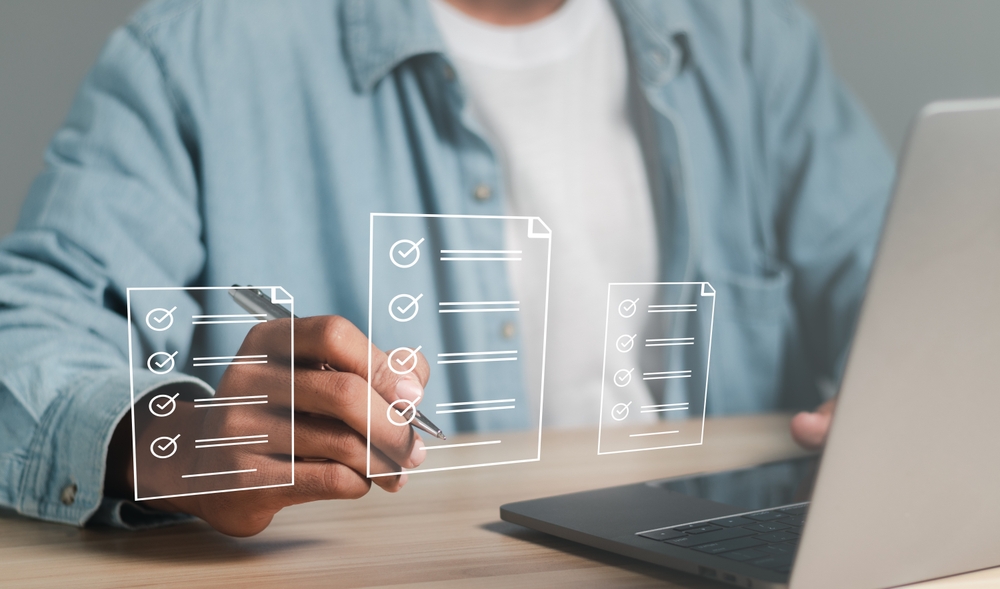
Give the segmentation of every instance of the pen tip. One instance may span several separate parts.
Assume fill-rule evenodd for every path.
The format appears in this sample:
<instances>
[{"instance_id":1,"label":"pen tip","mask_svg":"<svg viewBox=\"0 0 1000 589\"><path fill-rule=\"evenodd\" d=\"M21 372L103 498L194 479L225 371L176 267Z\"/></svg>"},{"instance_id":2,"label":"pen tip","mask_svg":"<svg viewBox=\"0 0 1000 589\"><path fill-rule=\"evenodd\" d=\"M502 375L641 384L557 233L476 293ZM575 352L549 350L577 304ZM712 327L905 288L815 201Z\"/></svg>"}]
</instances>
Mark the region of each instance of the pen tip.
<instances>
[{"instance_id":1,"label":"pen tip","mask_svg":"<svg viewBox=\"0 0 1000 589\"><path fill-rule=\"evenodd\" d=\"M442 440L447 440L447 439L446 435L442 432L439 432L436 437L440 438Z\"/></svg>"}]
</instances>

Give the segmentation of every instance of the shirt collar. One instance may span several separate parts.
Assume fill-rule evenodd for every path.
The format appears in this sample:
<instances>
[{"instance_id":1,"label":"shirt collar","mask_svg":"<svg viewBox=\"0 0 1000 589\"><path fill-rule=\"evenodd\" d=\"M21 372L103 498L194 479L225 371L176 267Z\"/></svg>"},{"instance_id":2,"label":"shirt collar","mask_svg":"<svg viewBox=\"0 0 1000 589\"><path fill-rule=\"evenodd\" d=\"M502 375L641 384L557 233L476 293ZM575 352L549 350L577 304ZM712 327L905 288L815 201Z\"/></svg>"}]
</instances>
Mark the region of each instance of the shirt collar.
<instances>
[{"instance_id":1,"label":"shirt collar","mask_svg":"<svg viewBox=\"0 0 1000 589\"><path fill-rule=\"evenodd\" d=\"M370 92L378 82L400 64L414 56L431 53L445 54L445 45L437 29L426 0L344 0L341 10L345 54L355 89L361 92ZM691 61L689 37L691 29L691 13L686 0L613 0L642 80L648 84L663 85Z\"/></svg>"},{"instance_id":2,"label":"shirt collar","mask_svg":"<svg viewBox=\"0 0 1000 589\"><path fill-rule=\"evenodd\" d=\"M369 93L377 83L397 66L411 57L429 53L445 53L444 43L437 30L428 6L424 0L346 0L342 6L342 22L345 53L355 90Z\"/></svg>"},{"instance_id":3,"label":"shirt collar","mask_svg":"<svg viewBox=\"0 0 1000 589\"><path fill-rule=\"evenodd\" d=\"M621 18L624 34L641 80L648 85L663 86L693 61L691 37L693 30L691 8L688 0L613 0L616 10Z\"/></svg>"}]
</instances>

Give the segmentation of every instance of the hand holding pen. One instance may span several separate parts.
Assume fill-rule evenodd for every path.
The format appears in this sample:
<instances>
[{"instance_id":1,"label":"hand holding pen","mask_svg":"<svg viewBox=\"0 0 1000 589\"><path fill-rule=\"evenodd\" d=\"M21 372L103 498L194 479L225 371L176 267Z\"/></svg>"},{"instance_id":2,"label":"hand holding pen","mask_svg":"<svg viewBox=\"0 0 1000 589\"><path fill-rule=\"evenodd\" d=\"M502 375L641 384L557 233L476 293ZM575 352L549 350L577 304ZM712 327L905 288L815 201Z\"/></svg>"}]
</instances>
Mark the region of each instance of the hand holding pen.
<instances>
[{"instance_id":1,"label":"hand holding pen","mask_svg":"<svg viewBox=\"0 0 1000 589\"><path fill-rule=\"evenodd\" d=\"M278 510L291 505L317 500L358 498L366 494L373 484L394 493L406 483L407 474L366 478L370 458L372 472L395 472L416 468L426 459L425 445L412 427L395 425L384 419L372 419L369 437L368 408L385 416L392 402L403 399L415 402L421 398L431 369L420 354L415 369L404 377L389 371L386 355L374 348L371 385L380 394L369 397L368 380L369 339L343 317L325 316L294 319L294 355L291 344L290 313L250 306L248 312L274 318L254 326L244 339L237 356L267 358L267 363L235 363L227 367L216 389L215 399L266 399L266 403L213 403L219 409L205 410L171 390L161 389L158 394L172 394L176 406L170 418L176 430L171 433L175 440L250 440L228 452L179 452L168 460L158 460L147 452L137 454L144 471L187 473L216 472L234 487L248 487L268 481L266 473L283 470L294 459L294 485L223 493L169 497L144 502L148 507L197 515L223 533L238 536L254 535L264 529ZM139 447L150 447L160 433L142 423L159 419L144 411L144 403L139 403L135 430ZM294 411L294 437L289 436L287 410ZM225 464L199 464L216 456L226 460ZM186 479L194 491L206 478ZM289 378L294 364L294 402L290 394Z\"/></svg>"},{"instance_id":2,"label":"hand holding pen","mask_svg":"<svg viewBox=\"0 0 1000 589\"><path fill-rule=\"evenodd\" d=\"M298 319L286 308L273 302L258 290L254 288L240 288L236 285L228 292L238 304L250 313L263 314L267 320L290 318ZM409 402L399 410L395 406L398 402L394 403L393 408L400 417L409 422L412 426L422 430L442 440L448 439L442 430L435 425L415 407L422 396L422 384L418 394L415 388L407 385L405 375L396 388L402 387L401 393L397 397ZM321 370L336 370L326 362L319 364ZM419 366L420 358L415 359ZM392 403L396 400L386 399ZM419 382L419 379L410 379ZM378 355L384 356L380 351ZM412 412L416 414L411 416Z\"/></svg>"}]
</instances>

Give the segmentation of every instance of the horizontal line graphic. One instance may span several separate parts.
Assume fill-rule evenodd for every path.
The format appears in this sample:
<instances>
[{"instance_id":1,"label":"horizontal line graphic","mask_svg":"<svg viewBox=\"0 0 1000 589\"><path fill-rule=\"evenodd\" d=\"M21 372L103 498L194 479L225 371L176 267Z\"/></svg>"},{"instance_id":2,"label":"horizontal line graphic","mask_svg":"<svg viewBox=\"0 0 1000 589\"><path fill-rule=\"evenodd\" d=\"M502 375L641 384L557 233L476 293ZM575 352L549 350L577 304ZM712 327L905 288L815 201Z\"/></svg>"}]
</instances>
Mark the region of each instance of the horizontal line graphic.
<instances>
[{"instance_id":1,"label":"horizontal line graphic","mask_svg":"<svg viewBox=\"0 0 1000 589\"><path fill-rule=\"evenodd\" d=\"M219 403L210 403L195 405L195 407L202 408L208 408L226 406L237 406L246 405L265 404L269 403L265 400L266 401L250 401Z\"/></svg>"},{"instance_id":2,"label":"horizontal line graphic","mask_svg":"<svg viewBox=\"0 0 1000 589\"><path fill-rule=\"evenodd\" d=\"M207 473L194 474L182 475L181 478L192 478L209 476L213 476L233 474L248 473L257 471L257 469L248 469L228 471L213 472Z\"/></svg>"},{"instance_id":3,"label":"horizontal line graphic","mask_svg":"<svg viewBox=\"0 0 1000 589\"><path fill-rule=\"evenodd\" d=\"M643 373L643 380L659 380L666 379L689 378L691 377L691 370L683 370L679 371L671 371L657 372Z\"/></svg>"},{"instance_id":4,"label":"horizontal line graphic","mask_svg":"<svg viewBox=\"0 0 1000 589\"><path fill-rule=\"evenodd\" d=\"M505 358L490 358L468 359L444 360L438 360L437 364L441 365L446 364L479 363L496 362L517 361L517 357L509 357Z\"/></svg>"},{"instance_id":5,"label":"horizontal line graphic","mask_svg":"<svg viewBox=\"0 0 1000 589\"><path fill-rule=\"evenodd\" d=\"M258 435L234 436L230 437L216 438L195 440L196 444L213 442L232 441L251 439L267 438L269 434L260 434Z\"/></svg>"},{"instance_id":6,"label":"horizontal line graphic","mask_svg":"<svg viewBox=\"0 0 1000 589\"><path fill-rule=\"evenodd\" d=\"M518 312L520 307L513 307L511 308L498 308L476 309L440 309L439 312L443 314L448 313L465 313L488 312Z\"/></svg>"},{"instance_id":7,"label":"horizontal line graphic","mask_svg":"<svg viewBox=\"0 0 1000 589\"><path fill-rule=\"evenodd\" d=\"M689 345L694 345L694 337L687 337L685 338L646 338L645 343L646 347L659 347L666 346Z\"/></svg>"},{"instance_id":8,"label":"horizontal line graphic","mask_svg":"<svg viewBox=\"0 0 1000 589\"><path fill-rule=\"evenodd\" d=\"M438 306L461 306L484 305L519 305L521 301L481 301L479 302L440 302Z\"/></svg>"},{"instance_id":9,"label":"horizontal line graphic","mask_svg":"<svg viewBox=\"0 0 1000 589\"><path fill-rule=\"evenodd\" d=\"M193 315L192 319L213 319L254 318L266 318L266 314L260 313L262 314L229 314L207 315Z\"/></svg>"},{"instance_id":10,"label":"horizontal line graphic","mask_svg":"<svg viewBox=\"0 0 1000 589\"><path fill-rule=\"evenodd\" d=\"M246 320L226 320L204 321L193 321L192 323L195 325L204 325L227 324L232 324L261 323L266 322L266 319L250 319Z\"/></svg>"},{"instance_id":11,"label":"horizontal line graphic","mask_svg":"<svg viewBox=\"0 0 1000 589\"><path fill-rule=\"evenodd\" d=\"M265 358L269 357L265 354L259 355L228 356L206 357L196 357L192 360L196 362L202 361L219 360L233 360L256 359Z\"/></svg>"},{"instance_id":12,"label":"horizontal line graphic","mask_svg":"<svg viewBox=\"0 0 1000 589\"><path fill-rule=\"evenodd\" d=\"M517 350L507 350L505 351L495 351L473 352L465 352L443 353L438 354L439 357L473 356L482 355L492 355L513 354L517 354Z\"/></svg>"},{"instance_id":13,"label":"horizontal line graphic","mask_svg":"<svg viewBox=\"0 0 1000 589\"><path fill-rule=\"evenodd\" d=\"M490 441L465 443L442 445L424 446L423 450L431 450L464 447L488 445L500 444L502 440L494 440Z\"/></svg>"},{"instance_id":14,"label":"horizontal line graphic","mask_svg":"<svg viewBox=\"0 0 1000 589\"><path fill-rule=\"evenodd\" d=\"M218 443L195 445L196 449L212 448L217 447L223 447L243 445L259 444L268 443L268 440L263 440L244 441L236 442L232 442Z\"/></svg>"},{"instance_id":15,"label":"horizontal line graphic","mask_svg":"<svg viewBox=\"0 0 1000 589\"><path fill-rule=\"evenodd\" d=\"M505 254L517 255L522 254L522 250L440 250L441 255L448 254Z\"/></svg>"},{"instance_id":16,"label":"horizontal line graphic","mask_svg":"<svg viewBox=\"0 0 1000 589\"><path fill-rule=\"evenodd\" d=\"M508 406L500 406L478 407L444 410L437 410L435 414L446 414L458 413L475 412L499 410L514 409L516 405L510 405Z\"/></svg>"},{"instance_id":17,"label":"horizontal line graphic","mask_svg":"<svg viewBox=\"0 0 1000 589\"><path fill-rule=\"evenodd\" d=\"M214 397L198 399L193 400L195 404L202 403L207 403L231 401L236 400L259 399L264 399L268 398L268 395L251 395L247 396L232 396Z\"/></svg>"},{"instance_id":18,"label":"horizontal line graphic","mask_svg":"<svg viewBox=\"0 0 1000 589\"><path fill-rule=\"evenodd\" d=\"M515 399L501 399L499 400L471 401L461 402L437 403L435 407L444 407L459 406L481 404L511 403L515 402Z\"/></svg>"},{"instance_id":19,"label":"horizontal line graphic","mask_svg":"<svg viewBox=\"0 0 1000 589\"><path fill-rule=\"evenodd\" d=\"M439 261L522 261L522 258L518 257L446 257L441 257Z\"/></svg>"}]
</instances>

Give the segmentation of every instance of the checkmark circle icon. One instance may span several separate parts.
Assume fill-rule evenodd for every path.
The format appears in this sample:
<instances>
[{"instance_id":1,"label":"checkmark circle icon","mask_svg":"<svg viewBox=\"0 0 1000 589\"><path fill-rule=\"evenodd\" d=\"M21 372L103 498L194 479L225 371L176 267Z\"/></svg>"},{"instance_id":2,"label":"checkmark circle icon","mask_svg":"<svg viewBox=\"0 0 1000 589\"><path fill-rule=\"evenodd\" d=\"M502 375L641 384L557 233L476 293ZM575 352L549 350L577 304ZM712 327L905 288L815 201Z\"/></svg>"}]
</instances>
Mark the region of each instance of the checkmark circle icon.
<instances>
[{"instance_id":1,"label":"checkmark circle icon","mask_svg":"<svg viewBox=\"0 0 1000 589\"><path fill-rule=\"evenodd\" d=\"M164 375L169 373L174 369L175 363L174 359L178 352L170 354L166 352L157 352L149 356L147 363L147 367L153 374Z\"/></svg>"},{"instance_id":2,"label":"checkmark circle icon","mask_svg":"<svg viewBox=\"0 0 1000 589\"><path fill-rule=\"evenodd\" d=\"M412 267L420 260L420 251L419 247L424 240L422 237L421 239L415 242L408 239L401 239L392 244L389 252L390 260L397 268L406 269Z\"/></svg>"},{"instance_id":3,"label":"checkmark circle icon","mask_svg":"<svg viewBox=\"0 0 1000 589\"><path fill-rule=\"evenodd\" d=\"M619 387L626 387L630 383L632 376L632 369L619 369L615 374L613 378L615 385Z\"/></svg>"},{"instance_id":4,"label":"checkmark circle icon","mask_svg":"<svg viewBox=\"0 0 1000 589\"><path fill-rule=\"evenodd\" d=\"M630 336L626 334L619 337L616 342L616 347L619 352L626 353L632 350L634 343L635 334Z\"/></svg>"},{"instance_id":5,"label":"checkmark circle icon","mask_svg":"<svg viewBox=\"0 0 1000 589\"><path fill-rule=\"evenodd\" d=\"M411 373L416 367L418 363L418 359L417 354L422 346L412 349L405 347L400 347L395 349L388 355L387 362L388 368L394 373L398 375L405 375Z\"/></svg>"},{"instance_id":6,"label":"checkmark circle icon","mask_svg":"<svg viewBox=\"0 0 1000 589\"><path fill-rule=\"evenodd\" d=\"M180 436L179 434L172 438L165 436L158 437L150 444L150 451L153 456L159 459L165 459L169 458L175 454L178 448L177 440Z\"/></svg>"},{"instance_id":7,"label":"checkmark circle icon","mask_svg":"<svg viewBox=\"0 0 1000 589\"><path fill-rule=\"evenodd\" d=\"M635 313L638 306L637 304L639 299L638 298L633 300L626 299L621 302L618 307L619 315L623 318L631 318Z\"/></svg>"},{"instance_id":8,"label":"checkmark circle icon","mask_svg":"<svg viewBox=\"0 0 1000 589\"><path fill-rule=\"evenodd\" d=\"M417 410L414 403L406 399L398 399L390 404L386 411L386 415L389 422L396 426L407 426L412 422L416 415ZM396 421L400 419L403 421Z\"/></svg>"},{"instance_id":9,"label":"checkmark circle icon","mask_svg":"<svg viewBox=\"0 0 1000 589\"><path fill-rule=\"evenodd\" d=\"M615 405L612 409L612 418L616 421L621 421L627 418L629 413L629 407L631 402L627 403L619 403Z\"/></svg>"},{"instance_id":10,"label":"checkmark circle icon","mask_svg":"<svg viewBox=\"0 0 1000 589\"><path fill-rule=\"evenodd\" d=\"M389 304L388 308L390 316L395 320L399 322L408 322L415 318L419 311L419 301L423 295L421 294L415 297L408 294L399 294L392 298Z\"/></svg>"},{"instance_id":11,"label":"checkmark circle icon","mask_svg":"<svg viewBox=\"0 0 1000 589\"><path fill-rule=\"evenodd\" d=\"M176 306L168 310L164 308L155 308L149 311L145 317L145 321L150 330L161 332L168 330L173 324L173 314L177 308Z\"/></svg>"},{"instance_id":12,"label":"checkmark circle icon","mask_svg":"<svg viewBox=\"0 0 1000 589\"><path fill-rule=\"evenodd\" d=\"M176 408L176 400L177 395L170 396L165 394L158 394L151 399L148 406L150 413L157 417L167 417L171 415Z\"/></svg>"}]
</instances>

